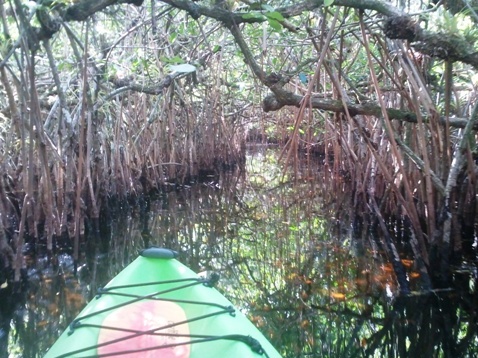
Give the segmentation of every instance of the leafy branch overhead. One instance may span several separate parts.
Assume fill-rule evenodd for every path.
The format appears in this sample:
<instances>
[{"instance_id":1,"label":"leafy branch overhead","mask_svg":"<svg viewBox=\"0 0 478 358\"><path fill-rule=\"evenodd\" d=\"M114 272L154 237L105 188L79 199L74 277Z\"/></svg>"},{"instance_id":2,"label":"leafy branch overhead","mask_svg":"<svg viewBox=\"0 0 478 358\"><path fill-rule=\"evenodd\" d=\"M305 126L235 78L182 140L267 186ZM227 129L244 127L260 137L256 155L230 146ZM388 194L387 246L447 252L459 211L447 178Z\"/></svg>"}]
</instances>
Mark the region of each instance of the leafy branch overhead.
<instances>
[{"instance_id":1,"label":"leafy branch overhead","mask_svg":"<svg viewBox=\"0 0 478 358\"><path fill-rule=\"evenodd\" d=\"M267 22L273 31L305 32L301 24L294 25L293 19L312 11L326 11L337 7L341 7L383 16L383 20L379 25L379 29L388 39L399 39L408 41L410 46L425 56L453 62L459 61L478 69L478 51L463 37L458 36L456 31L441 31L433 32L422 29L417 17L410 16L380 0L353 1L349 0L322 1L310 0L295 2L289 5L276 8L261 2L247 1L232 1L215 4L207 1L177 0L163 0L162 3L186 12L195 20L205 17L218 21L230 30L248 65L254 74L272 93L264 99L263 106L265 111L274 111L286 106L300 106L303 97L285 89L290 80L288 74L281 73L277 74L260 66L256 60L257 56L243 38L244 34L239 28L245 24L251 24ZM84 21L96 13L116 4L132 4L136 6L143 6L143 0L84 0L73 3L53 3L49 9L44 6L39 7L37 15L42 28L36 30L38 41L52 37L55 32L59 30L61 22L76 21ZM337 102L333 105L329 101L312 94L311 107L336 112L342 112L346 110L343 103ZM351 113L375 115L380 111L380 105L368 102L357 104L351 102L347 105ZM393 109L392 118L414 121L416 117L413 112L396 113ZM457 120L450 125L463 127L463 121ZM168 83L166 78L162 83ZM142 87L132 87L137 90Z\"/></svg>"}]
</instances>

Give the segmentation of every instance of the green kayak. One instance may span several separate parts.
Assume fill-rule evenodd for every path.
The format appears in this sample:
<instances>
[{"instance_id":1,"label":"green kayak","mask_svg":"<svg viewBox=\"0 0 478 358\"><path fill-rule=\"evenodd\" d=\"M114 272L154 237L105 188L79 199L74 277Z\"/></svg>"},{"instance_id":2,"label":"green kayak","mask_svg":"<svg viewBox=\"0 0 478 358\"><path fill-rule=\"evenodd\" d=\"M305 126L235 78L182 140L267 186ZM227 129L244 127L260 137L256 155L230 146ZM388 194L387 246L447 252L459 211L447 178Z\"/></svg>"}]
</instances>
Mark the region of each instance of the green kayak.
<instances>
[{"instance_id":1,"label":"green kayak","mask_svg":"<svg viewBox=\"0 0 478 358\"><path fill-rule=\"evenodd\" d=\"M280 357L280 355L258 329L222 295L213 287L219 278L216 274L203 279L175 259L176 253L172 250L157 248L149 248L141 252L139 257L121 272L103 288L99 290L97 297L88 304L46 354L45 358L72 357L163 357L167 358L250 357Z\"/></svg>"}]
</instances>

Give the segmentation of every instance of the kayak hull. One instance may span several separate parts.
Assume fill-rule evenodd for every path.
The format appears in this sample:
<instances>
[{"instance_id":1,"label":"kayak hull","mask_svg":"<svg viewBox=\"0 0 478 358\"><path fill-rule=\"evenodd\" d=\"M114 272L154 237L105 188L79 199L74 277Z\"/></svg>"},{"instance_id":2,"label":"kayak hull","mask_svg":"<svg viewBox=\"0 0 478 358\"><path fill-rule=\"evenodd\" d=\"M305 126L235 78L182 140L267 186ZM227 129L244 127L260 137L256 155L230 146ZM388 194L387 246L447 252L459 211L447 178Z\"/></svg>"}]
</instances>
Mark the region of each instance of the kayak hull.
<instances>
[{"instance_id":1,"label":"kayak hull","mask_svg":"<svg viewBox=\"0 0 478 358\"><path fill-rule=\"evenodd\" d=\"M175 252L165 249L152 248L144 250L142 254L106 285L99 293L82 311L46 354L45 358L62 357L103 357L116 356L132 358L147 357L196 358L205 357L280 357L280 355L256 327L221 294L212 286L217 278L213 277L207 279L201 278L187 267L175 259Z\"/></svg>"}]
</instances>

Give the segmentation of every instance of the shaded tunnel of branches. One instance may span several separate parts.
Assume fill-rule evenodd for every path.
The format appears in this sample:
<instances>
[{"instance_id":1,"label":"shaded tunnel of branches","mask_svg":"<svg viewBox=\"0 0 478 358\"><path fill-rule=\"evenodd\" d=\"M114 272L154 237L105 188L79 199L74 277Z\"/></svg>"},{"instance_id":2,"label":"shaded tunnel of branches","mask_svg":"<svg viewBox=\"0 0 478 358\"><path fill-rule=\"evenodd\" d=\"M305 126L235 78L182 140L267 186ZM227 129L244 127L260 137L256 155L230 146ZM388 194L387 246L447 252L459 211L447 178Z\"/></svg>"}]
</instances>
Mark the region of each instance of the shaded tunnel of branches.
<instances>
[{"instance_id":1,"label":"shaded tunnel of branches","mask_svg":"<svg viewBox=\"0 0 478 358\"><path fill-rule=\"evenodd\" d=\"M281 159L286 166L292 166L299 151L325 158L323 164L334 180L346 180L354 194L354 205L382 235L403 293L410 292L400 259L400 251L408 249L420 266L423 288L446 287L450 281L450 266L472 251L477 229L477 147L478 112L476 97L478 52L475 46L477 16L464 5L458 9L419 1L414 9L377 0L365 1L335 0L332 6L324 6L324 1L273 1L266 5L251 1L97 1L24 3L19 0L2 2L1 109L0 249L3 263L14 268L18 280L25 238L41 241L49 251L53 250L56 237L72 239L76 257L86 218L98 219L110 197L126 197L174 188L243 163L247 139L258 133L261 139L279 141L283 147Z\"/></svg>"}]
</instances>

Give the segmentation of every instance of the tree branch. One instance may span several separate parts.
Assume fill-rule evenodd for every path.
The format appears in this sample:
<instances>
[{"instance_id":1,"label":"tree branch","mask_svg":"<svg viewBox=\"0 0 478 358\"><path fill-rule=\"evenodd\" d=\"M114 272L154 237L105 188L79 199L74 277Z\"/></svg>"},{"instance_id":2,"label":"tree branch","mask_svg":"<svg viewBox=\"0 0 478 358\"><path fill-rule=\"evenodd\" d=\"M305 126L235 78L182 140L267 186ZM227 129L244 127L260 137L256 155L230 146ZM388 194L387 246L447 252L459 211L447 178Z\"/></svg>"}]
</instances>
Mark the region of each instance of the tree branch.
<instances>
[{"instance_id":1,"label":"tree branch","mask_svg":"<svg viewBox=\"0 0 478 358\"><path fill-rule=\"evenodd\" d=\"M335 0L333 5L354 8L360 10L372 10L386 16L399 16L404 13L387 2L379 0ZM324 0L307 0L290 6L288 6L275 9L282 14L286 18L297 16L306 11L311 11L320 7L323 6Z\"/></svg>"},{"instance_id":2,"label":"tree branch","mask_svg":"<svg viewBox=\"0 0 478 358\"><path fill-rule=\"evenodd\" d=\"M278 110L285 106L291 106L300 107L303 96L298 95L280 88L270 88L274 93L270 94L263 99L263 110L266 112ZM374 100L361 103L357 103L347 102L347 108L351 116L359 115L382 116L382 109ZM345 108L340 100L325 99L316 95L311 97L310 102L312 108L327 111L338 113L345 113ZM417 123L418 119L416 114L405 110L401 110L393 108L387 108L386 110L390 119L400 120L406 122ZM449 118L449 126L456 128L465 128L468 122L466 118ZM441 125L445 125L447 120L443 115L438 120ZM425 123L429 123L429 117L422 116ZM473 129L478 131L478 123L474 123Z\"/></svg>"},{"instance_id":3,"label":"tree branch","mask_svg":"<svg viewBox=\"0 0 478 358\"><path fill-rule=\"evenodd\" d=\"M84 21L90 16L112 5L125 3L128 4L132 4L138 6L142 5L144 0L83 0L68 7L63 17L64 21Z\"/></svg>"},{"instance_id":4,"label":"tree branch","mask_svg":"<svg viewBox=\"0 0 478 358\"><path fill-rule=\"evenodd\" d=\"M464 37L457 33L435 33L423 30L417 22L408 16L398 16L396 17L391 17L385 22L384 32L387 37L391 39L400 39L410 41L412 47L418 51L431 57L453 62L459 61L470 65L478 70L478 52L474 51L472 44L468 43Z\"/></svg>"}]
</instances>

